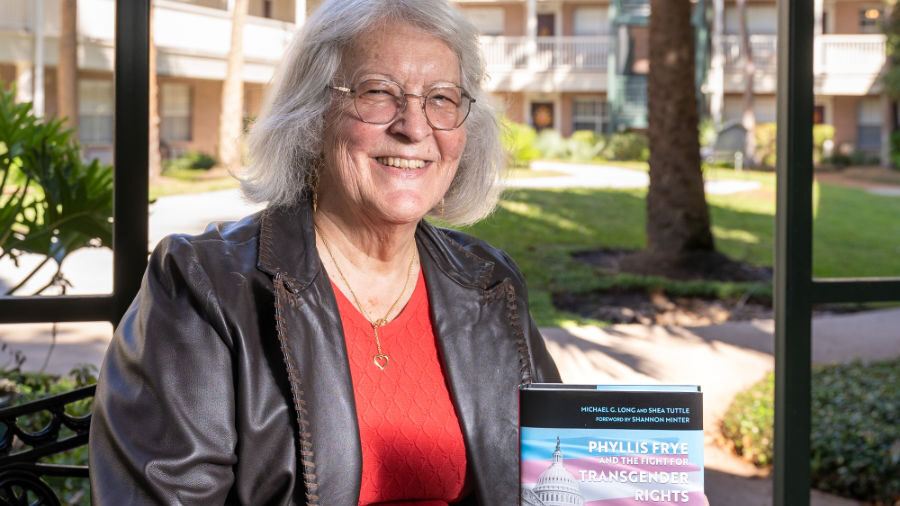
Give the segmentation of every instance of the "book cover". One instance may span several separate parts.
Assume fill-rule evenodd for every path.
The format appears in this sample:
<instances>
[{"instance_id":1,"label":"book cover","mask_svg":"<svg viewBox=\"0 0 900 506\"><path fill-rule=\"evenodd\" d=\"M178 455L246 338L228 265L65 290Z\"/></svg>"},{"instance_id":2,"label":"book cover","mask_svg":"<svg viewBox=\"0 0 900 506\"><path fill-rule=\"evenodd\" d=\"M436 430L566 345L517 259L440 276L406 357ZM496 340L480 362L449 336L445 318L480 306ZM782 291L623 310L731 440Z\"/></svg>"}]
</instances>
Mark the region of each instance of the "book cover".
<instances>
[{"instance_id":1,"label":"book cover","mask_svg":"<svg viewBox=\"0 0 900 506\"><path fill-rule=\"evenodd\" d=\"M531 384L520 387L520 460L521 506L563 506L705 505L703 476L702 394L698 386L656 385L589 385Z\"/></svg>"}]
</instances>

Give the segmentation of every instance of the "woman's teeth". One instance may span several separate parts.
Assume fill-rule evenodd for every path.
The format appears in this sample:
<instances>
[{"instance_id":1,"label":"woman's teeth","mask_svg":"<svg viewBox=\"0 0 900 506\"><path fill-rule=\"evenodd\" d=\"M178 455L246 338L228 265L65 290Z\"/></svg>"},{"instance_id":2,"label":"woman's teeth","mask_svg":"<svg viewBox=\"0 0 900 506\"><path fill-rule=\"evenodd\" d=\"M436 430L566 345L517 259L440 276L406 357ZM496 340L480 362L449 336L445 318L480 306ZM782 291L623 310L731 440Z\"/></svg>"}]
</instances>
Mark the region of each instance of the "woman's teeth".
<instances>
[{"instance_id":1,"label":"woman's teeth","mask_svg":"<svg viewBox=\"0 0 900 506\"><path fill-rule=\"evenodd\" d=\"M425 164L425 160L413 160L395 157L376 157L376 160L381 164L403 169L417 169L422 168Z\"/></svg>"}]
</instances>

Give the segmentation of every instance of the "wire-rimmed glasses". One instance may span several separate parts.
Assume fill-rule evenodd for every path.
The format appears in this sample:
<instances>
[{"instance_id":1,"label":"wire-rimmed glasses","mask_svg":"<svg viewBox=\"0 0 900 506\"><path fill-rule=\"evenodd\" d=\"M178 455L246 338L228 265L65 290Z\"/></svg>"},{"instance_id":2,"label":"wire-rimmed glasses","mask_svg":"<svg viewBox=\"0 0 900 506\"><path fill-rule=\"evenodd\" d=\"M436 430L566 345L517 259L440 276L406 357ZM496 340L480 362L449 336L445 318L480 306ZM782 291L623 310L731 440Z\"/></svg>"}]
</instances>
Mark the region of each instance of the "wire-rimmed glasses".
<instances>
[{"instance_id":1,"label":"wire-rimmed glasses","mask_svg":"<svg viewBox=\"0 0 900 506\"><path fill-rule=\"evenodd\" d=\"M369 79L352 88L329 86L330 89L353 95L354 105L358 116L361 121L372 124L389 124L406 108L409 96L422 99L422 106L428 125L437 130L454 130L464 123L475 101L462 87L448 84L436 86L423 95L406 93L400 85L392 81L380 79Z\"/></svg>"}]
</instances>

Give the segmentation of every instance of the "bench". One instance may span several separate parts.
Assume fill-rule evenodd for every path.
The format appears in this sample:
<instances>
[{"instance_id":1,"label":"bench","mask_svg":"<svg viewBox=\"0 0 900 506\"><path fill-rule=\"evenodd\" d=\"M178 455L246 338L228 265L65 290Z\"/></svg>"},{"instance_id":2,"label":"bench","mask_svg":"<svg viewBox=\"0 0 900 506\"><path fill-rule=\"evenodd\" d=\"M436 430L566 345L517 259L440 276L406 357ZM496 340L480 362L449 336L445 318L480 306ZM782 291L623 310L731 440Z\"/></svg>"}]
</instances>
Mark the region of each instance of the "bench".
<instances>
[{"instance_id":1,"label":"bench","mask_svg":"<svg viewBox=\"0 0 900 506\"><path fill-rule=\"evenodd\" d=\"M88 478L88 466L51 464L38 462L44 457L65 452L87 444L91 415L73 416L66 412L66 407L72 403L93 397L96 386L90 385L67 392L15 406L0 409L0 504L19 504L57 506L61 504L57 494L44 479L44 477L69 477ZM43 416L49 418L45 426L33 433L19 425L19 418L26 417Z\"/></svg>"}]
</instances>

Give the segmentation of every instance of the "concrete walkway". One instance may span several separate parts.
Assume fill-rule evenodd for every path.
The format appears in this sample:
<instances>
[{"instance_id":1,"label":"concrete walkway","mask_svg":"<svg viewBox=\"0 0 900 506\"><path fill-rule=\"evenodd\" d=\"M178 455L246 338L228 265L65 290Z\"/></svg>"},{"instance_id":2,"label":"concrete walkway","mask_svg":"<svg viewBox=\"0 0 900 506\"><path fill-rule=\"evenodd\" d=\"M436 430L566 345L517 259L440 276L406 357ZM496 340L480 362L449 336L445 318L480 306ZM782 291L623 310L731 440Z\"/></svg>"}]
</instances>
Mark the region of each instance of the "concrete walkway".
<instances>
[{"instance_id":1,"label":"concrete walkway","mask_svg":"<svg viewBox=\"0 0 900 506\"><path fill-rule=\"evenodd\" d=\"M606 328L586 327L541 329L566 383L676 383L701 385L704 392L704 422L707 434L705 451L707 493L713 506L767 506L772 504L772 482L752 466L718 448L711 439L734 394L773 370L774 322L770 319L696 327L618 325ZM819 363L861 359L878 359L900 355L900 308L845 315L817 317L813 323L813 361ZM204 194L160 198L150 209L150 248L165 234L176 232L199 233L211 221L237 219L260 208L242 201L236 189ZM49 372L65 373L79 363L100 364L113 330L106 322L62 323L56 325L55 348L46 367ZM111 251L102 249L76 251L67 259L63 270L74 285L69 294L108 293L111 289ZM515 180L513 186L548 186L633 187L646 185L646 173L610 167L568 166L555 168L569 175L553 179L555 183ZM41 369L52 341L50 324L0 325L0 341L26 353L25 370ZM812 504L824 506L852 505L857 503L814 492ZM0 288L18 277L16 266L0 263ZM717 181L719 191L726 193L745 190L747 181ZM23 259L24 266L39 259ZM0 354L0 366L8 356Z\"/></svg>"}]
</instances>

